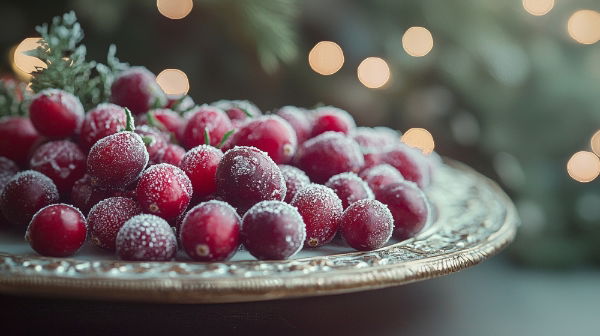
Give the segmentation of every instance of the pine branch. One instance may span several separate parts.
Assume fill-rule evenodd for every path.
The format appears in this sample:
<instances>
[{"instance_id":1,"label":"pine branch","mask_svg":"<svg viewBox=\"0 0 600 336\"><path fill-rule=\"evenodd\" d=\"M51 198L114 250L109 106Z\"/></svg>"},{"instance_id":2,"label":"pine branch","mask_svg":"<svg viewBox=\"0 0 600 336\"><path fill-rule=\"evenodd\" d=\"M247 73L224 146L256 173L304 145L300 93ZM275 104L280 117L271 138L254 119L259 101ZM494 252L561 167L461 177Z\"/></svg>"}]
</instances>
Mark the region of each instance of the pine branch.
<instances>
[{"instance_id":1,"label":"pine branch","mask_svg":"<svg viewBox=\"0 0 600 336\"><path fill-rule=\"evenodd\" d=\"M0 80L0 117L11 116L23 116L27 114L27 104L30 95L26 89L26 85L27 84L11 80Z\"/></svg>"}]
</instances>

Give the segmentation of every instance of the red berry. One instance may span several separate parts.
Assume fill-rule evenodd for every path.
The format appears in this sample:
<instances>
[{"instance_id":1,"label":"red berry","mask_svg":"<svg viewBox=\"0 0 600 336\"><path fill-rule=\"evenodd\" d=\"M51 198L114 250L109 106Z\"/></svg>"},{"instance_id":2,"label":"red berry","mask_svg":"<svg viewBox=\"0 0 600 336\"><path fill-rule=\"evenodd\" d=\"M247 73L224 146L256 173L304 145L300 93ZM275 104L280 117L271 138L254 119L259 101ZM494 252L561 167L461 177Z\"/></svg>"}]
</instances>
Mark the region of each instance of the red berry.
<instances>
[{"instance_id":1,"label":"red berry","mask_svg":"<svg viewBox=\"0 0 600 336\"><path fill-rule=\"evenodd\" d=\"M87 151L99 140L105 137L114 134L126 128L126 116L122 107L114 104L105 103L97 106L87 113L82 125L80 135L80 145Z\"/></svg>"},{"instance_id":2,"label":"red berry","mask_svg":"<svg viewBox=\"0 0 600 336\"><path fill-rule=\"evenodd\" d=\"M21 117L6 117L1 119L0 120L0 156L3 156L14 161L21 166L27 166L29 155L35 144L39 141L41 137L33 126L29 118Z\"/></svg>"},{"instance_id":3,"label":"red berry","mask_svg":"<svg viewBox=\"0 0 600 336\"><path fill-rule=\"evenodd\" d=\"M363 164L362 170L363 170L379 165L383 163L383 153L382 153L378 151L373 151L371 152L363 152L364 166Z\"/></svg>"},{"instance_id":4,"label":"red berry","mask_svg":"<svg viewBox=\"0 0 600 336\"><path fill-rule=\"evenodd\" d=\"M14 175L5 186L0 199L0 209L7 220L11 223L19 227L25 228L35 213L40 209L48 205L58 202L59 198L58 190L50 178L36 171L30 170L26 170Z\"/></svg>"},{"instance_id":5,"label":"red berry","mask_svg":"<svg viewBox=\"0 0 600 336\"><path fill-rule=\"evenodd\" d=\"M166 96L156 81L156 76L147 69L143 67L132 67L127 70L123 71L115 80L112 84L111 89L111 101L116 104L130 109L133 113L137 115L145 113L153 107L161 107L166 105L167 101Z\"/></svg>"},{"instance_id":6,"label":"red berry","mask_svg":"<svg viewBox=\"0 0 600 336\"><path fill-rule=\"evenodd\" d=\"M345 172L358 172L365 162L359 148L355 141L341 133L333 132L326 132L305 142L300 148L297 159L297 166L301 169L305 171L312 181L319 183L325 183L331 176Z\"/></svg>"},{"instance_id":7,"label":"red berry","mask_svg":"<svg viewBox=\"0 0 600 336\"><path fill-rule=\"evenodd\" d=\"M355 249L364 251L377 249L385 245L389 240L392 234L394 223L393 217L388 207L376 200L369 199L365 199L356 202L349 206L344 213L341 219L340 231L343 238L349 245Z\"/></svg>"},{"instance_id":8,"label":"red berry","mask_svg":"<svg viewBox=\"0 0 600 336\"><path fill-rule=\"evenodd\" d=\"M33 125L39 133L45 136L53 138L65 138L79 132L84 116L84 110L78 98L67 92L56 89L46 89L34 96L29 107L29 116Z\"/></svg>"},{"instance_id":9,"label":"red berry","mask_svg":"<svg viewBox=\"0 0 600 336\"><path fill-rule=\"evenodd\" d=\"M280 164L289 162L295 153L297 148L297 142L295 132L287 122L278 116L272 115L260 117L249 121L233 134L227 148L231 148L235 146L248 146L255 147L265 152L272 158L274 162Z\"/></svg>"},{"instance_id":10,"label":"red berry","mask_svg":"<svg viewBox=\"0 0 600 336\"><path fill-rule=\"evenodd\" d=\"M52 179L58 190L61 195L68 195L71 191L75 182L85 175L86 167L86 156L76 144L67 140L50 141L42 145L35 150L30 160L30 165L31 169L38 171Z\"/></svg>"},{"instance_id":11,"label":"red berry","mask_svg":"<svg viewBox=\"0 0 600 336\"><path fill-rule=\"evenodd\" d=\"M390 184L403 181L404 179L400 172L396 169L390 165L386 164L380 164L364 170L360 173L360 177L365 181L374 192Z\"/></svg>"},{"instance_id":12,"label":"red berry","mask_svg":"<svg viewBox=\"0 0 600 336\"><path fill-rule=\"evenodd\" d=\"M277 112L279 116L288 122L295 132L297 137L297 141L299 145L305 141L311 136L312 126L311 122L308 116L308 112L304 109L293 106L285 106L280 108Z\"/></svg>"},{"instance_id":13,"label":"red berry","mask_svg":"<svg viewBox=\"0 0 600 336\"><path fill-rule=\"evenodd\" d=\"M263 201L250 208L243 218L241 235L242 241L247 250L256 258L262 260L279 260L286 259L291 257L301 250L306 236L305 227L303 220L296 208L286 203L279 201Z\"/></svg>"},{"instance_id":14,"label":"red berry","mask_svg":"<svg viewBox=\"0 0 600 336\"><path fill-rule=\"evenodd\" d=\"M177 135L185 125L186 121L176 112L167 108L160 108L151 110L146 114L141 117L142 124L148 125L157 128L162 131ZM148 114L152 114L153 118L159 123L157 125L153 125L148 119Z\"/></svg>"},{"instance_id":15,"label":"red berry","mask_svg":"<svg viewBox=\"0 0 600 336\"><path fill-rule=\"evenodd\" d=\"M152 127L146 125L142 125L135 128L135 133L141 136L144 141L149 157L149 163L150 165L159 163L163 151L167 148L168 142L168 138L162 133L158 130Z\"/></svg>"},{"instance_id":16,"label":"red berry","mask_svg":"<svg viewBox=\"0 0 600 336\"><path fill-rule=\"evenodd\" d=\"M191 97L187 95L183 96L168 96L167 99L168 100L167 104L164 108L171 109L177 112L184 112L189 110L195 106L195 103Z\"/></svg>"},{"instance_id":17,"label":"red berry","mask_svg":"<svg viewBox=\"0 0 600 336\"><path fill-rule=\"evenodd\" d=\"M79 209L83 214L87 214L93 206L104 199L114 196L114 194L122 192L118 190L93 187L91 181L90 175L86 175L77 181L76 181L72 189L70 199L72 204Z\"/></svg>"},{"instance_id":18,"label":"red berry","mask_svg":"<svg viewBox=\"0 0 600 336\"><path fill-rule=\"evenodd\" d=\"M224 111L213 106L203 105L192 111L182 134L182 144L189 149L205 143L205 132L208 132L209 144L215 146L219 144L226 133L234 128Z\"/></svg>"},{"instance_id":19,"label":"red berry","mask_svg":"<svg viewBox=\"0 0 600 336\"><path fill-rule=\"evenodd\" d=\"M133 217L127 221L125 223L118 232L116 242L116 250L118 255L122 260L131 261L168 261L174 258L177 251L177 241L173 230L165 220L157 216L146 214L142 214Z\"/></svg>"},{"instance_id":20,"label":"red berry","mask_svg":"<svg viewBox=\"0 0 600 336\"><path fill-rule=\"evenodd\" d=\"M238 211L241 214L258 202L266 200L276 200L281 201L285 198L286 190L285 180L279 168L267 154L253 147L242 147L233 148L225 153L218 167L216 175L217 187L217 193L223 197L226 201L234 206Z\"/></svg>"},{"instance_id":21,"label":"red berry","mask_svg":"<svg viewBox=\"0 0 600 336\"><path fill-rule=\"evenodd\" d=\"M338 132L349 134L356 127L353 117L347 112L338 108L330 106L325 106L314 110L312 134L313 137L329 131Z\"/></svg>"},{"instance_id":22,"label":"red berry","mask_svg":"<svg viewBox=\"0 0 600 336\"><path fill-rule=\"evenodd\" d=\"M111 251L115 251L116 247L116 238L119 231L126 221L133 217L142 213L141 209L135 200L123 197L113 197L102 200L91 209L87 218L89 229L91 233L91 239L94 244L104 249Z\"/></svg>"},{"instance_id":23,"label":"red berry","mask_svg":"<svg viewBox=\"0 0 600 336\"><path fill-rule=\"evenodd\" d=\"M332 189L322 185L316 184L311 184L298 191L290 204L297 208L303 219L306 226L306 238L304 245L308 247L316 247L324 245L330 242L338 231L340 219L343 212L342 202Z\"/></svg>"},{"instance_id":24,"label":"red berry","mask_svg":"<svg viewBox=\"0 0 600 336\"><path fill-rule=\"evenodd\" d=\"M370 187L359 177L355 173L349 172L332 176L325 185L333 190L338 196L342 202L342 205L345 210L350 205L355 202L362 199L374 199L373 193Z\"/></svg>"},{"instance_id":25,"label":"red berry","mask_svg":"<svg viewBox=\"0 0 600 336\"><path fill-rule=\"evenodd\" d=\"M376 192L376 199L387 205L393 216L394 220L394 237L401 239L406 239L412 237L422 229L426 225L429 220L431 211L428 200L423 192L413 182L404 181L391 184Z\"/></svg>"},{"instance_id":26,"label":"red berry","mask_svg":"<svg viewBox=\"0 0 600 336\"><path fill-rule=\"evenodd\" d=\"M87 172L91 177L93 186L99 186L109 188L116 188L123 187L133 182L139 177L143 170L147 165L149 160L149 156L144 143L139 135L135 133L127 131L123 131L106 137L98 141L91 149L87 159Z\"/></svg>"},{"instance_id":27,"label":"red berry","mask_svg":"<svg viewBox=\"0 0 600 336\"><path fill-rule=\"evenodd\" d=\"M168 164L158 164L149 167L142 175L137 185L136 191L139 204L143 210L168 220L174 219L183 213L189 204L193 193L192 185L186 174L178 167Z\"/></svg>"},{"instance_id":28,"label":"red berry","mask_svg":"<svg viewBox=\"0 0 600 336\"><path fill-rule=\"evenodd\" d=\"M199 261L221 261L230 259L238 249L240 242L240 233L241 219L234 209L227 203L219 201L209 201L198 205L190 210L184 218L180 228L180 238L182 247L187 254L194 260Z\"/></svg>"},{"instance_id":29,"label":"red berry","mask_svg":"<svg viewBox=\"0 0 600 336\"><path fill-rule=\"evenodd\" d=\"M295 167L287 165L278 165L283 175L286 185L286 195L284 200L286 203L290 203L297 192L311 183L307 175L301 170Z\"/></svg>"},{"instance_id":30,"label":"red berry","mask_svg":"<svg viewBox=\"0 0 600 336\"><path fill-rule=\"evenodd\" d=\"M423 154L418 150L401 143L390 150L382 154L382 159L384 163L388 163L399 171L405 179L417 183L422 188L427 187L430 183L430 168L427 163Z\"/></svg>"},{"instance_id":31,"label":"red berry","mask_svg":"<svg viewBox=\"0 0 600 336\"><path fill-rule=\"evenodd\" d=\"M201 145L192 149L185 154L180 164L180 168L184 171L191 181L195 198L199 199L215 193L217 188L216 183L216 174L217 168L223 156L222 152L216 148L208 145Z\"/></svg>"},{"instance_id":32,"label":"red berry","mask_svg":"<svg viewBox=\"0 0 600 336\"><path fill-rule=\"evenodd\" d=\"M393 146L399 143L400 137L398 132L386 127L376 127L372 128L366 127L357 127L352 133L352 137L360 146L363 153L377 151L375 152L380 152Z\"/></svg>"},{"instance_id":33,"label":"red berry","mask_svg":"<svg viewBox=\"0 0 600 336\"><path fill-rule=\"evenodd\" d=\"M182 160L186 153L185 149L180 146L173 144L168 144L161 152L158 157L158 163L166 163L171 164L175 166L179 166Z\"/></svg>"},{"instance_id":34,"label":"red berry","mask_svg":"<svg viewBox=\"0 0 600 336\"><path fill-rule=\"evenodd\" d=\"M253 104L249 101L237 100L220 100L209 105L217 107L225 111L232 123L235 127L239 127L243 125L246 121L252 118L256 118L262 115L261 111Z\"/></svg>"},{"instance_id":35,"label":"red berry","mask_svg":"<svg viewBox=\"0 0 600 336\"><path fill-rule=\"evenodd\" d=\"M78 209L66 204L53 204L40 209L33 217L27 229L26 238L32 248L38 253L44 256L57 257L66 257L75 254L85 242L87 230L85 218Z\"/></svg>"},{"instance_id":36,"label":"red berry","mask_svg":"<svg viewBox=\"0 0 600 336\"><path fill-rule=\"evenodd\" d=\"M13 176L19 172L19 168L15 162L5 157L0 156L0 195L4 187Z\"/></svg>"}]
</instances>

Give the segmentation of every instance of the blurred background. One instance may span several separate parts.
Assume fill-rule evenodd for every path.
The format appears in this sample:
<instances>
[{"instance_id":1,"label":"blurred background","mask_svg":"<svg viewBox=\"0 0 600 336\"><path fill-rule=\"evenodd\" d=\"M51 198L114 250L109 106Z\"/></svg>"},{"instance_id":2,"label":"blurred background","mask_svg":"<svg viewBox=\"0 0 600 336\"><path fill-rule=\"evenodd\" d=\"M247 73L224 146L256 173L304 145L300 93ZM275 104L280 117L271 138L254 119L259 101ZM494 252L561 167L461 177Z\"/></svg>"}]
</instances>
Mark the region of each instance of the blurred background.
<instances>
[{"instance_id":1,"label":"blurred background","mask_svg":"<svg viewBox=\"0 0 600 336\"><path fill-rule=\"evenodd\" d=\"M224 0L62 0L50 1L2 0L0 7L0 75L26 80L36 61L20 52L35 47L35 26L74 9L84 29L89 58L104 62L109 44L116 44L118 58L134 65L144 65L157 74L160 85L170 94L189 93L198 104L223 99L249 99L265 111L284 105L313 106L320 103L338 106L350 112L359 124L366 126L385 125L405 132L412 128L414 141L435 145L437 153L463 161L500 183L517 205L523 223L516 241L490 271L492 275L504 269L511 278L532 270L584 272L584 291L587 277L600 278L594 269L600 264L600 181L594 181L600 171L600 97L600 2L592 0L456 0L355 1L331 0L260 0L246 1ZM542 273L526 273L535 278Z\"/></svg>"}]
</instances>

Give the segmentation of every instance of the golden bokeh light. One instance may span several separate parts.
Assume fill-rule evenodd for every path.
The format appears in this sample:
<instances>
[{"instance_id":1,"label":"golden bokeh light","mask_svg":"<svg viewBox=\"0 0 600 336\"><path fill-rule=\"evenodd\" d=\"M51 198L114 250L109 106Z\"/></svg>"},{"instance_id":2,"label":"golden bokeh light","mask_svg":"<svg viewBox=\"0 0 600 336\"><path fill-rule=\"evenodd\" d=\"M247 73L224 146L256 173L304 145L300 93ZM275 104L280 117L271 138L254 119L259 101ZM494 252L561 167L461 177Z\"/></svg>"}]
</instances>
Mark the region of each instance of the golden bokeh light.
<instances>
[{"instance_id":1,"label":"golden bokeh light","mask_svg":"<svg viewBox=\"0 0 600 336\"><path fill-rule=\"evenodd\" d=\"M401 138L402 142L412 147L418 148L420 150L425 154L429 154L433 151L435 147L435 143L433 137L430 132L425 129L421 128L411 128L404 133Z\"/></svg>"},{"instance_id":2,"label":"golden bokeh light","mask_svg":"<svg viewBox=\"0 0 600 336\"><path fill-rule=\"evenodd\" d=\"M600 13L592 10L579 10L572 14L567 23L567 29L570 36L579 43L584 44L594 44L600 40Z\"/></svg>"},{"instance_id":3,"label":"golden bokeh light","mask_svg":"<svg viewBox=\"0 0 600 336\"><path fill-rule=\"evenodd\" d=\"M159 73L156 79L157 82L164 92L168 95L176 96L180 95L184 95L188 93L190 87L188 78L186 74L182 71L178 69L165 69Z\"/></svg>"},{"instance_id":4,"label":"golden bokeh light","mask_svg":"<svg viewBox=\"0 0 600 336\"><path fill-rule=\"evenodd\" d=\"M555 0L522 0L522 4L525 10L530 14L536 16L542 16L546 14L552 10L555 4Z\"/></svg>"},{"instance_id":5,"label":"golden bokeh light","mask_svg":"<svg viewBox=\"0 0 600 336\"><path fill-rule=\"evenodd\" d=\"M595 154L600 156L600 130L598 130L592 137L590 141L591 147L593 151Z\"/></svg>"},{"instance_id":6,"label":"golden bokeh light","mask_svg":"<svg viewBox=\"0 0 600 336\"><path fill-rule=\"evenodd\" d=\"M597 155L591 152L585 151L581 151L574 154L569 160L567 164L567 171L571 178L579 182L584 182L582 183L590 182L597 178L600 173L600 160Z\"/></svg>"},{"instance_id":7,"label":"golden bokeh light","mask_svg":"<svg viewBox=\"0 0 600 336\"><path fill-rule=\"evenodd\" d=\"M405 51L410 55L416 57L421 57L426 55L432 50L433 46L433 39L432 35L429 30L423 27L414 26L408 29L404 34L402 38L402 44Z\"/></svg>"},{"instance_id":8,"label":"golden bokeh light","mask_svg":"<svg viewBox=\"0 0 600 336\"><path fill-rule=\"evenodd\" d=\"M314 46L309 53L308 58L310 67L316 72L322 75L331 75L340 70L344 63L344 56L343 51L339 45L334 42L328 41L321 41Z\"/></svg>"},{"instance_id":9,"label":"golden bokeh light","mask_svg":"<svg viewBox=\"0 0 600 336\"><path fill-rule=\"evenodd\" d=\"M31 77L30 73L36 70L36 67L46 68L46 64L36 57L26 55L25 52L36 49L38 46L38 41L42 38L32 37L31 38L27 38L10 50L9 55L12 61L11 64L14 72L19 78L26 81L30 79Z\"/></svg>"},{"instance_id":10,"label":"golden bokeh light","mask_svg":"<svg viewBox=\"0 0 600 336\"><path fill-rule=\"evenodd\" d=\"M159 12L164 16L168 18L176 20L184 18L192 11L193 7L193 0L157 0L156 4Z\"/></svg>"},{"instance_id":11,"label":"golden bokeh light","mask_svg":"<svg viewBox=\"0 0 600 336\"><path fill-rule=\"evenodd\" d=\"M386 61L381 58L377 57L368 57L361 62L358 67L357 72L358 78L361 83L365 86L369 88L379 88L385 85L389 81L390 77L390 69Z\"/></svg>"}]
</instances>

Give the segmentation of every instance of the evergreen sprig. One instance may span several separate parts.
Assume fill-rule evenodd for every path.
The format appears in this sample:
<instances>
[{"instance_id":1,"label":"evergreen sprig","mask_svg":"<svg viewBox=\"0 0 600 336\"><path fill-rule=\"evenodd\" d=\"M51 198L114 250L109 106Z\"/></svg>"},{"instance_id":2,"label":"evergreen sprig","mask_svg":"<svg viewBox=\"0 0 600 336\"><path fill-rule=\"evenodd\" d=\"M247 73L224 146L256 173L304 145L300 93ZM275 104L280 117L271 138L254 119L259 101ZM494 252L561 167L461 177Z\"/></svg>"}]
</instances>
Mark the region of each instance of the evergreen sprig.
<instances>
[{"instance_id":1,"label":"evergreen sprig","mask_svg":"<svg viewBox=\"0 0 600 336\"><path fill-rule=\"evenodd\" d=\"M27 105L29 94L26 88L26 84L12 80L0 80L0 117L9 116L22 116L27 114Z\"/></svg>"}]
</instances>

